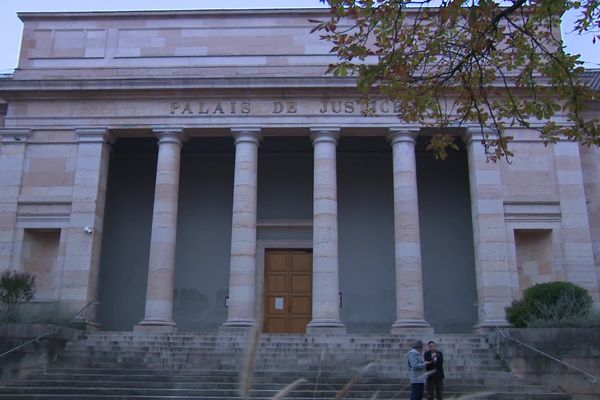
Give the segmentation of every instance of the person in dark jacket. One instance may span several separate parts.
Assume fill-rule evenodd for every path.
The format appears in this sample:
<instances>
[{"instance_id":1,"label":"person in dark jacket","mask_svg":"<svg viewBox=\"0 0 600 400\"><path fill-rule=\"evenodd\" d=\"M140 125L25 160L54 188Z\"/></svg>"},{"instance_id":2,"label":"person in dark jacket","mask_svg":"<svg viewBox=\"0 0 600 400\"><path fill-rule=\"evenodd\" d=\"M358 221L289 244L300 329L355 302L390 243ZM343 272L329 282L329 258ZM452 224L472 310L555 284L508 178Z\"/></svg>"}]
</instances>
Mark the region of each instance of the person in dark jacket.
<instances>
[{"instance_id":1,"label":"person in dark jacket","mask_svg":"<svg viewBox=\"0 0 600 400\"><path fill-rule=\"evenodd\" d=\"M444 361L442 352L438 351L436 348L436 343L433 341L428 341L428 348L429 350L424 353L424 359L427 363L426 368L427 371L436 371L429 375L426 384L427 400L434 400L434 392L435 392L437 400L443 400L443 394L444 372L443 365Z\"/></svg>"}]
</instances>

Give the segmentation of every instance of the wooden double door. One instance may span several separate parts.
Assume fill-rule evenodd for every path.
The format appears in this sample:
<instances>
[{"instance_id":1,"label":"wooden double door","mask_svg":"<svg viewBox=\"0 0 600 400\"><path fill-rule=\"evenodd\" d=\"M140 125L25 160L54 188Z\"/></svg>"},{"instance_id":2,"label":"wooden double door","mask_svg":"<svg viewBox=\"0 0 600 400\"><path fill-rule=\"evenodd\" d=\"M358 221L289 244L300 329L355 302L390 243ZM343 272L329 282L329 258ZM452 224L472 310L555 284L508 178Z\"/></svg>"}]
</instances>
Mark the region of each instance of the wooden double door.
<instances>
[{"instance_id":1,"label":"wooden double door","mask_svg":"<svg viewBox=\"0 0 600 400\"><path fill-rule=\"evenodd\" d=\"M312 250L306 249L266 249L265 256L264 303L265 307L264 328L265 333L306 333L306 326L312 318Z\"/></svg>"}]
</instances>

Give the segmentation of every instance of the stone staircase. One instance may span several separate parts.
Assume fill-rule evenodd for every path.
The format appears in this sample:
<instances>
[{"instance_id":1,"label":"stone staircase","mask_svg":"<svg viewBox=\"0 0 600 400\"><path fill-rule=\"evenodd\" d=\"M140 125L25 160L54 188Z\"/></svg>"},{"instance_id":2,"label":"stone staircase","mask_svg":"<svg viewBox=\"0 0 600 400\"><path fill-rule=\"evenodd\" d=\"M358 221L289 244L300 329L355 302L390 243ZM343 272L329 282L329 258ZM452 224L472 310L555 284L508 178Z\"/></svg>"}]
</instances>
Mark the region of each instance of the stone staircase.
<instances>
[{"instance_id":1,"label":"stone staircase","mask_svg":"<svg viewBox=\"0 0 600 400\"><path fill-rule=\"evenodd\" d=\"M0 386L0 399L239 399L239 380L250 339L249 335L231 333L211 334L147 334L127 332L97 332L83 334L79 339L68 344L60 359L45 369L31 374L25 379L6 383ZM414 338L406 336L372 335L262 335L257 348L256 369L252 376L252 399L270 399L288 384L301 377L308 381L289 394L288 399L332 399L366 365L372 363L371 367L362 375L346 397L354 399L389 398L405 399L409 397L406 362L404 356ZM530 385L516 379L504 368L482 336L470 335L436 335L434 339L445 355L446 383L446 398L482 392L493 393L483 398L512 400L531 399L571 399L567 394L553 393L540 386Z\"/></svg>"}]
</instances>

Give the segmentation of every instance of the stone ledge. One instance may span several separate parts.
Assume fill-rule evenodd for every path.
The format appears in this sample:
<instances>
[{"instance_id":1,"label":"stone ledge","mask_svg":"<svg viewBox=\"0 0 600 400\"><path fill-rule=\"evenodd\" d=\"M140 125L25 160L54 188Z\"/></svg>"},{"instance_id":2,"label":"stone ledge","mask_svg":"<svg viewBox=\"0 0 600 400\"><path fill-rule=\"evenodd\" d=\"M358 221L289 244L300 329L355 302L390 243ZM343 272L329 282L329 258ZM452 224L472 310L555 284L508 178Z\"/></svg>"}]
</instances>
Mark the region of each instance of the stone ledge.
<instances>
[{"instance_id":1,"label":"stone ledge","mask_svg":"<svg viewBox=\"0 0 600 400\"><path fill-rule=\"evenodd\" d=\"M17 324L5 323L0 326L0 353L3 353L25 343L30 340L49 333L56 332L56 334L38 341L34 341L19 349L4 356L0 361L0 380L9 380L25 376L35 370L47 367L49 363L57 359L62 352L69 341L74 339L79 335L81 331L71 328L47 324Z\"/></svg>"},{"instance_id":2,"label":"stone ledge","mask_svg":"<svg viewBox=\"0 0 600 400\"><path fill-rule=\"evenodd\" d=\"M36 324L14 323L3 323L0 327L0 339L33 339L39 336L56 331L58 332L52 337L55 339L68 340L72 340L82 332L79 330L62 326L50 324Z\"/></svg>"},{"instance_id":3,"label":"stone ledge","mask_svg":"<svg viewBox=\"0 0 600 400\"><path fill-rule=\"evenodd\" d=\"M508 328L503 330L506 335L591 374L600 378L600 328L532 328L526 329ZM563 390L569 393L586 394L600 394L600 382L593 383L586 379L584 375L532 350L513 342L509 342L495 332L489 335L489 341L495 348L499 357L503 360L515 375L535 383L546 385Z\"/></svg>"}]
</instances>

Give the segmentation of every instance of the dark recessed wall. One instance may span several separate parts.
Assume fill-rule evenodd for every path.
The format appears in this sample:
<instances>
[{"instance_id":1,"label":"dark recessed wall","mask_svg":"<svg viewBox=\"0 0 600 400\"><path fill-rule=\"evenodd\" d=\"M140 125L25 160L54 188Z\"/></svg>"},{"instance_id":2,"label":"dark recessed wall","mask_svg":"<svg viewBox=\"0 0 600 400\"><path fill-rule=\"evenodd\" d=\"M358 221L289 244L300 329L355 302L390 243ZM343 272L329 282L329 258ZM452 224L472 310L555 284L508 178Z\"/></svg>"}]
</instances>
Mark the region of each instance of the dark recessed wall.
<instances>
[{"instance_id":1,"label":"dark recessed wall","mask_svg":"<svg viewBox=\"0 0 600 400\"><path fill-rule=\"evenodd\" d=\"M340 286L343 296L342 318L349 332L388 332L395 318L392 161L390 145L382 137L366 138L342 138L338 147ZM228 288L234 153L233 139L227 138L205 138L186 142L182 156L179 206L174 317L182 330L199 331L216 330L226 318L225 298ZM426 317L438 332L469 332L475 322L475 282L466 155L460 152L444 162L434 160L432 154L419 152L417 158ZM143 318L145 297L157 148L155 139L118 140L111 159L100 276L100 295L99 318L104 329L128 330ZM267 138L261 143L259 154L258 220L290 219L309 221L312 217L312 145L307 137ZM268 238L290 238L290 232L268 232Z\"/></svg>"}]
</instances>

